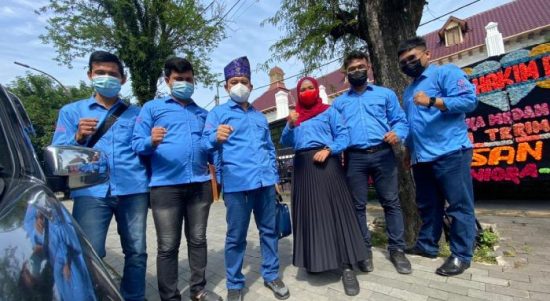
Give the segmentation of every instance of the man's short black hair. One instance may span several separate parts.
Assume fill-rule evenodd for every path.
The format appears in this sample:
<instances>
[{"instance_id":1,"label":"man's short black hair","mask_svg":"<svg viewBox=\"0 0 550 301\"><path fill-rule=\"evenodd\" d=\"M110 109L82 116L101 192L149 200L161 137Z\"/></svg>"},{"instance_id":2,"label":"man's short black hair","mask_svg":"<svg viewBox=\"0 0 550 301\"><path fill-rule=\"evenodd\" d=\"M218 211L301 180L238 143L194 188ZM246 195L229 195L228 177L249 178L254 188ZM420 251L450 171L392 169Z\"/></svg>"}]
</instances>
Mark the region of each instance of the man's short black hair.
<instances>
[{"instance_id":1,"label":"man's short black hair","mask_svg":"<svg viewBox=\"0 0 550 301\"><path fill-rule=\"evenodd\" d=\"M357 59L365 59L369 64L369 56L365 52L358 50L354 50L349 53L346 56L344 60L344 69L346 70L352 60Z\"/></svg>"},{"instance_id":2,"label":"man's short black hair","mask_svg":"<svg viewBox=\"0 0 550 301\"><path fill-rule=\"evenodd\" d=\"M183 58L179 57L172 57L168 58L164 65L164 76L169 77L172 72L185 73L183 72L191 71L194 76L194 71L192 66L190 62L187 60Z\"/></svg>"},{"instance_id":3,"label":"man's short black hair","mask_svg":"<svg viewBox=\"0 0 550 301\"><path fill-rule=\"evenodd\" d=\"M424 38L417 36L416 37L405 40L400 43L398 47L398 57L403 53L415 48L420 48L424 50L427 49L426 42Z\"/></svg>"},{"instance_id":4,"label":"man's short black hair","mask_svg":"<svg viewBox=\"0 0 550 301\"><path fill-rule=\"evenodd\" d=\"M93 63L107 63L109 62L117 64L120 73L123 78L124 76L124 69L122 63L119 58L115 55L109 52L105 51L95 51L90 55L89 62L89 70L91 73Z\"/></svg>"}]
</instances>

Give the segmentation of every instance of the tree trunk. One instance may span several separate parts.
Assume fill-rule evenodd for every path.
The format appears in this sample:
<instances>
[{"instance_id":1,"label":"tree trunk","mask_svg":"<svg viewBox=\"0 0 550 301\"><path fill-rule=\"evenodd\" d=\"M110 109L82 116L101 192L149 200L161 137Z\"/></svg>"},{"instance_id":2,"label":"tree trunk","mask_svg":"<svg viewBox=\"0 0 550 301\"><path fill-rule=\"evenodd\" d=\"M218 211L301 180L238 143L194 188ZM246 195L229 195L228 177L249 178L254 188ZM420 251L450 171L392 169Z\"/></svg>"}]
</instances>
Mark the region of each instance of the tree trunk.
<instances>
[{"instance_id":1,"label":"tree trunk","mask_svg":"<svg viewBox=\"0 0 550 301\"><path fill-rule=\"evenodd\" d=\"M150 55L149 58L154 58L147 61L144 60L124 61L129 68L131 77L132 87L135 96L138 100L139 104L142 105L146 102L155 98L158 80L162 73L162 67L164 64L164 60ZM155 46L149 46L159 53L162 51L158 47L152 48ZM169 51L165 58L169 56L170 52Z\"/></svg>"},{"instance_id":2,"label":"tree trunk","mask_svg":"<svg viewBox=\"0 0 550 301\"><path fill-rule=\"evenodd\" d=\"M132 79L131 77L132 89L134 94L137 99L139 104L142 105L146 102L154 98L155 96L158 77L151 74L147 74L139 73L139 71L131 71Z\"/></svg>"},{"instance_id":3,"label":"tree trunk","mask_svg":"<svg viewBox=\"0 0 550 301\"><path fill-rule=\"evenodd\" d=\"M400 72L397 55L398 44L403 40L414 37L420 21L425 0L361 0L359 4L359 34L367 43L376 82L395 91L401 100L405 88L409 83L408 78ZM421 224L417 210L415 199L415 192L411 171L403 166L403 152L401 147L394 148L398 162L399 170L399 179L400 189L399 193L405 224L405 239L407 244L411 245L415 242L418 231Z\"/></svg>"}]
</instances>

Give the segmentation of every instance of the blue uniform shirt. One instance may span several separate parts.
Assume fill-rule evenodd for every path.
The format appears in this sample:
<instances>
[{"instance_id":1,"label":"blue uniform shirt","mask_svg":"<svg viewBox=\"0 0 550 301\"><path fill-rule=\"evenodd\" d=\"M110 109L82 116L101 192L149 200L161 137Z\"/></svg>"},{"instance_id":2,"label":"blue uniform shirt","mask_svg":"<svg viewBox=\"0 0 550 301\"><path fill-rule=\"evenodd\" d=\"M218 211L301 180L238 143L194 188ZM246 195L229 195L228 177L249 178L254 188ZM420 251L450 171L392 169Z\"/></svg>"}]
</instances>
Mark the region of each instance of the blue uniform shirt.
<instances>
[{"instance_id":1,"label":"blue uniform shirt","mask_svg":"<svg viewBox=\"0 0 550 301\"><path fill-rule=\"evenodd\" d=\"M331 155L337 155L347 148L349 141L349 133L344 124L343 117L333 108L331 107L322 113L310 119L303 122L298 126L291 129L287 124L283 131L281 138L281 144L292 147L296 150L311 148L328 146L331 150Z\"/></svg>"},{"instance_id":2,"label":"blue uniform shirt","mask_svg":"<svg viewBox=\"0 0 550 301\"><path fill-rule=\"evenodd\" d=\"M404 92L404 105L410 126L410 134L406 144L411 154L411 163L434 161L439 157L462 148L471 148L472 145L467 135L467 126L465 122L465 114L474 110L477 105L477 100L474 87L468 80L465 73L455 65L449 64L441 66L430 64L421 75L410 84ZM442 99L448 110L442 111L435 107L428 108L414 104L413 97L418 91L423 91L429 97L437 97Z\"/></svg>"},{"instance_id":3,"label":"blue uniform shirt","mask_svg":"<svg viewBox=\"0 0 550 301\"><path fill-rule=\"evenodd\" d=\"M204 143L209 150L215 150L218 154L217 170L221 172L221 180L224 192L240 192L273 185L278 182L278 178L275 149L272 141L267 121L263 114L255 109L250 105L246 111L242 109L241 105L230 99L227 103L217 106L208 115L203 134ZM218 126L223 124L229 125L234 129L226 142L218 144L216 140L216 134Z\"/></svg>"},{"instance_id":4,"label":"blue uniform shirt","mask_svg":"<svg viewBox=\"0 0 550 301\"><path fill-rule=\"evenodd\" d=\"M332 105L336 110L342 114L350 134L350 148L364 149L378 145L384 142L383 139L385 134L392 131L403 141L407 138L409 130L405 114L400 106L399 102L395 93L391 90L387 88L369 84L365 90L359 94L351 89L336 99Z\"/></svg>"},{"instance_id":5,"label":"blue uniform shirt","mask_svg":"<svg viewBox=\"0 0 550 301\"><path fill-rule=\"evenodd\" d=\"M106 197L110 190L110 195L116 196L148 192L148 179L146 169L131 146L132 135L135 122L140 110L137 106L131 105L129 107L97 142L93 148L103 151L108 158L110 177L108 182L87 188L71 190L71 197L89 196L96 197ZM60 111L52 143L54 145L80 145L74 140L80 118L97 118L100 125L108 114L113 111L121 104L121 99L108 110L97 102L93 95L92 97L65 105Z\"/></svg>"},{"instance_id":6,"label":"blue uniform shirt","mask_svg":"<svg viewBox=\"0 0 550 301\"><path fill-rule=\"evenodd\" d=\"M208 167L208 154L201 141L202 133L207 115L207 111L193 103L183 105L170 97L160 99L156 99L148 102L143 106L136 123L132 143L133 148L138 154L151 156L151 169L152 173L150 186L165 186L208 181L210 179ZM153 148L151 138L151 130L155 127L163 127L167 131L162 143Z\"/></svg>"}]
</instances>

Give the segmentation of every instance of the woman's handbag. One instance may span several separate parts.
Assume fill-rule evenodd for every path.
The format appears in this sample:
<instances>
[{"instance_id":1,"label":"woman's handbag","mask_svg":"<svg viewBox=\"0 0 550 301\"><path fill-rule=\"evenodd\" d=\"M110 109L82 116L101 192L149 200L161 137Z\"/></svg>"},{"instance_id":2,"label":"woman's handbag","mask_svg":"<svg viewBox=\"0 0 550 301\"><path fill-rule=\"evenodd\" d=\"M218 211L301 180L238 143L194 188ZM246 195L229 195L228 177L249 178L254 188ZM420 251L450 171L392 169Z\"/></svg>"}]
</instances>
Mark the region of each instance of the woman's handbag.
<instances>
[{"instance_id":1,"label":"woman's handbag","mask_svg":"<svg viewBox=\"0 0 550 301\"><path fill-rule=\"evenodd\" d=\"M290 235L292 233L291 226L291 222L289 208L286 204L282 202L282 197L278 192L276 195L276 223L278 234L278 238L280 239Z\"/></svg>"}]
</instances>

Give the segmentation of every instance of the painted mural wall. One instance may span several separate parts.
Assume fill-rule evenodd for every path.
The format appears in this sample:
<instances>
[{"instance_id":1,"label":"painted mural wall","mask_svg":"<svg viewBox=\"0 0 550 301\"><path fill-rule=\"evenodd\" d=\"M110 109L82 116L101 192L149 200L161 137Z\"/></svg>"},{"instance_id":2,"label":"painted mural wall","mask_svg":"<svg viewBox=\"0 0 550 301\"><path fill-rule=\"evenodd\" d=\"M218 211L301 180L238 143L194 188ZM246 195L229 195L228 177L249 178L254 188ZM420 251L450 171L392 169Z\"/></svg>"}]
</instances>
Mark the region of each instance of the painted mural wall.
<instances>
[{"instance_id":1,"label":"painted mural wall","mask_svg":"<svg viewBox=\"0 0 550 301\"><path fill-rule=\"evenodd\" d=\"M468 126L470 138L474 145L474 155L471 170L474 181L480 183L497 182L515 185L519 185L528 181L550 181L550 49L550 42L511 52L497 57L493 57L463 69L470 77L471 82L475 85L479 101L477 109L467 116L466 122Z\"/></svg>"}]
</instances>

